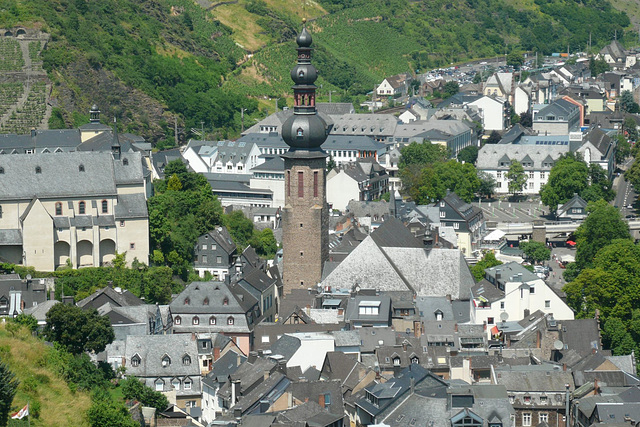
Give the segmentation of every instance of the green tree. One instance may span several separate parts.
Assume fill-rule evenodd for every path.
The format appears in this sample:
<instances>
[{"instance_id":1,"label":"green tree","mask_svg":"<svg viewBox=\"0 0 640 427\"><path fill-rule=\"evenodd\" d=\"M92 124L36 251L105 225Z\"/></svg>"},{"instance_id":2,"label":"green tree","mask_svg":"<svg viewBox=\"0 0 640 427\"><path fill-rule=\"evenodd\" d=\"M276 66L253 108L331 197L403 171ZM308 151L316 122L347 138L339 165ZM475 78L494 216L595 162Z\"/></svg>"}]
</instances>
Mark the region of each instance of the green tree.
<instances>
[{"instance_id":1,"label":"green tree","mask_svg":"<svg viewBox=\"0 0 640 427\"><path fill-rule=\"evenodd\" d=\"M36 331L38 327L38 323L36 318L32 315L28 315L24 313L21 313L13 319L14 322L27 327L31 332L35 332Z\"/></svg>"},{"instance_id":2,"label":"green tree","mask_svg":"<svg viewBox=\"0 0 640 427\"><path fill-rule=\"evenodd\" d=\"M441 145L431 143L426 141L422 143L413 142L401 149L401 156L399 162L399 167L400 169L415 165L419 166L420 168L434 164L438 162L445 162L448 158L447 149Z\"/></svg>"},{"instance_id":3,"label":"green tree","mask_svg":"<svg viewBox=\"0 0 640 427\"><path fill-rule=\"evenodd\" d=\"M326 170L327 173L336 168L337 166L337 165L335 161L331 155L330 155L327 163Z\"/></svg>"},{"instance_id":4,"label":"green tree","mask_svg":"<svg viewBox=\"0 0 640 427\"><path fill-rule=\"evenodd\" d=\"M576 194L581 194L587 188L588 184L589 172L587 164L578 156L573 153L568 153L559 158L551 169L547 183L542 188L540 192L541 200L543 204L549 207L551 211L555 211L558 205L564 203L570 199Z\"/></svg>"},{"instance_id":5,"label":"green tree","mask_svg":"<svg viewBox=\"0 0 640 427\"><path fill-rule=\"evenodd\" d=\"M629 227L627 223L622 220L620 211L603 200L590 203L587 209L589 213L587 217L581 225L577 228L575 233L577 246L576 257L576 263L579 269L581 270L591 265L594 257L598 251L616 239L630 239Z\"/></svg>"},{"instance_id":6,"label":"green tree","mask_svg":"<svg viewBox=\"0 0 640 427\"><path fill-rule=\"evenodd\" d=\"M536 263L540 263L544 261L549 260L551 255L551 250L544 244L536 241L530 240L531 241L521 243L520 248L528 258Z\"/></svg>"},{"instance_id":7,"label":"green tree","mask_svg":"<svg viewBox=\"0 0 640 427\"><path fill-rule=\"evenodd\" d=\"M9 369L8 365L4 363L0 359L0 426L4 426L7 425L7 420L15 394L20 383L13 372Z\"/></svg>"},{"instance_id":8,"label":"green tree","mask_svg":"<svg viewBox=\"0 0 640 427\"><path fill-rule=\"evenodd\" d=\"M137 377L128 377L127 379L120 381L120 384L124 398L128 400L136 400L142 403L144 406L156 408L157 412L165 411L169 405L167 398L163 394L152 389L144 384Z\"/></svg>"},{"instance_id":9,"label":"green tree","mask_svg":"<svg viewBox=\"0 0 640 427\"><path fill-rule=\"evenodd\" d=\"M603 339L603 343L605 347L610 349L615 356L622 355L629 355L637 347L631 334L627 330L623 321L615 316L605 321L602 335Z\"/></svg>"},{"instance_id":10,"label":"green tree","mask_svg":"<svg viewBox=\"0 0 640 427\"><path fill-rule=\"evenodd\" d=\"M234 210L224 218L224 223L237 246L242 249L246 248L249 244L249 240L253 237L254 229L253 222L245 216L243 212L239 210Z\"/></svg>"},{"instance_id":11,"label":"green tree","mask_svg":"<svg viewBox=\"0 0 640 427\"><path fill-rule=\"evenodd\" d=\"M509 171L505 174L508 181L508 186L509 190L512 194L521 193L528 178L526 173L522 165L518 160L512 159Z\"/></svg>"},{"instance_id":12,"label":"green tree","mask_svg":"<svg viewBox=\"0 0 640 427\"><path fill-rule=\"evenodd\" d=\"M493 130L485 142L487 144L497 144L502 138L499 132Z\"/></svg>"},{"instance_id":13,"label":"green tree","mask_svg":"<svg viewBox=\"0 0 640 427\"><path fill-rule=\"evenodd\" d=\"M507 57L506 61L508 66L512 66L513 67L517 70L521 67L524 62L523 52L519 51L511 51L507 56Z\"/></svg>"},{"instance_id":14,"label":"green tree","mask_svg":"<svg viewBox=\"0 0 640 427\"><path fill-rule=\"evenodd\" d=\"M603 59L597 59L597 60L592 57L589 60L589 66L591 73L591 77L596 77L602 73L609 71L610 68L608 63Z\"/></svg>"},{"instance_id":15,"label":"green tree","mask_svg":"<svg viewBox=\"0 0 640 427\"><path fill-rule=\"evenodd\" d=\"M172 287L172 269L164 266L160 266L156 267L152 267L143 273L142 284L142 290L141 295L144 296L147 303L152 303L167 304L171 301Z\"/></svg>"},{"instance_id":16,"label":"green tree","mask_svg":"<svg viewBox=\"0 0 640 427\"><path fill-rule=\"evenodd\" d=\"M431 166L423 168L419 173L418 178L410 187L406 192L417 204L425 204L442 198L447 195L447 190L453 191L463 200L470 202L479 188L481 183L474 166L468 163L462 164L453 159L445 163L437 163Z\"/></svg>"},{"instance_id":17,"label":"green tree","mask_svg":"<svg viewBox=\"0 0 640 427\"><path fill-rule=\"evenodd\" d=\"M626 90L620 94L619 104L620 102L620 109L625 112L635 114L640 112L640 106L635 101L633 95L630 91ZM635 127L635 120L634 125ZM625 123L626 125L626 120Z\"/></svg>"},{"instance_id":18,"label":"green tree","mask_svg":"<svg viewBox=\"0 0 640 427\"><path fill-rule=\"evenodd\" d=\"M180 191L182 188L182 184L179 177L175 174L171 175L167 182L167 190L172 191Z\"/></svg>"},{"instance_id":19,"label":"green tree","mask_svg":"<svg viewBox=\"0 0 640 427\"><path fill-rule=\"evenodd\" d=\"M627 116L623 123L623 130L629 140L636 141L638 140L638 126L636 121L632 116ZM618 145L617 150L620 150L620 145Z\"/></svg>"},{"instance_id":20,"label":"green tree","mask_svg":"<svg viewBox=\"0 0 640 427\"><path fill-rule=\"evenodd\" d=\"M494 194L496 186L497 186L497 182L495 178L492 174L482 171L478 171L478 178L480 181L480 185L477 191L479 195L485 197L490 198Z\"/></svg>"},{"instance_id":21,"label":"green tree","mask_svg":"<svg viewBox=\"0 0 640 427\"><path fill-rule=\"evenodd\" d=\"M631 145L627 139L624 135L617 135L617 143L615 155L615 159L617 164L623 163L631 154ZM637 133L636 138L637 140Z\"/></svg>"},{"instance_id":22,"label":"green tree","mask_svg":"<svg viewBox=\"0 0 640 427\"><path fill-rule=\"evenodd\" d=\"M484 278L485 274L485 269L493 267L499 265L503 264L501 261L497 260L494 253L490 251L484 254L483 258L471 267L471 271L476 281L480 281Z\"/></svg>"},{"instance_id":23,"label":"green tree","mask_svg":"<svg viewBox=\"0 0 640 427\"><path fill-rule=\"evenodd\" d=\"M445 83L443 89L443 94L444 98L448 98L458 93L459 91L459 86L457 82L453 80L452 80Z\"/></svg>"},{"instance_id":24,"label":"green tree","mask_svg":"<svg viewBox=\"0 0 640 427\"><path fill-rule=\"evenodd\" d=\"M122 402L116 401L105 391L95 391L92 397L92 404L87 412L87 416L91 427L103 427L107 426L114 427L139 427L140 424L134 421L126 407Z\"/></svg>"},{"instance_id":25,"label":"green tree","mask_svg":"<svg viewBox=\"0 0 640 427\"><path fill-rule=\"evenodd\" d=\"M57 342L72 354L79 354L86 351L98 353L104 350L108 344L112 342L115 336L108 317L99 315L95 309L85 310L73 305L57 303L46 314L46 325L44 329L44 335L47 340Z\"/></svg>"},{"instance_id":26,"label":"green tree","mask_svg":"<svg viewBox=\"0 0 640 427\"><path fill-rule=\"evenodd\" d=\"M457 157L459 161L467 163L475 164L478 156L478 151L479 151L477 146L469 146L464 148L459 152Z\"/></svg>"},{"instance_id":27,"label":"green tree","mask_svg":"<svg viewBox=\"0 0 640 427\"><path fill-rule=\"evenodd\" d=\"M532 116L531 112L527 111L520 114L520 119L519 123L523 126L529 128L533 127L532 126Z\"/></svg>"}]
</instances>

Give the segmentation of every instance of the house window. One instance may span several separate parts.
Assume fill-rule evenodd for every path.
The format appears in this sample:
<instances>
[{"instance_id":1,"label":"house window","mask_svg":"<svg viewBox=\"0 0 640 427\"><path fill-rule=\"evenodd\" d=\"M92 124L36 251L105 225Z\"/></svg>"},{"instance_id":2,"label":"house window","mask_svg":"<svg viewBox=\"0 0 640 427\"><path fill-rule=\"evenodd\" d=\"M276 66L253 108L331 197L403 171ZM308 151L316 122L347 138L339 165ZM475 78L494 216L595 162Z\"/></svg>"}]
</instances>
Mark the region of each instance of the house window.
<instances>
[{"instance_id":1,"label":"house window","mask_svg":"<svg viewBox=\"0 0 640 427\"><path fill-rule=\"evenodd\" d=\"M530 412L526 412L522 414L522 425L526 427L531 426L531 419L532 417Z\"/></svg>"},{"instance_id":2,"label":"house window","mask_svg":"<svg viewBox=\"0 0 640 427\"><path fill-rule=\"evenodd\" d=\"M182 360L183 365L190 365L191 363L191 357L189 355L185 355Z\"/></svg>"},{"instance_id":3,"label":"house window","mask_svg":"<svg viewBox=\"0 0 640 427\"><path fill-rule=\"evenodd\" d=\"M129 162L127 158L124 158L123 161L123 165L126 166L130 163Z\"/></svg>"},{"instance_id":4,"label":"house window","mask_svg":"<svg viewBox=\"0 0 640 427\"><path fill-rule=\"evenodd\" d=\"M228 325L234 325L234 319L231 315L230 317L228 317L227 321Z\"/></svg>"},{"instance_id":5,"label":"house window","mask_svg":"<svg viewBox=\"0 0 640 427\"><path fill-rule=\"evenodd\" d=\"M221 256L217 256L216 259L217 264L221 264L222 262L222 258Z\"/></svg>"},{"instance_id":6,"label":"house window","mask_svg":"<svg viewBox=\"0 0 640 427\"><path fill-rule=\"evenodd\" d=\"M78 205L79 214L82 215L84 215L86 212L86 204L84 201L80 201Z\"/></svg>"},{"instance_id":7,"label":"house window","mask_svg":"<svg viewBox=\"0 0 640 427\"><path fill-rule=\"evenodd\" d=\"M529 174L529 179L534 179L534 172L530 171Z\"/></svg>"},{"instance_id":8,"label":"house window","mask_svg":"<svg viewBox=\"0 0 640 427\"><path fill-rule=\"evenodd\" d=\"M135 243L133 242L131 243L130 244L130 250L135 250Z\"/></svg>"},{"instance_id":9,"label":"house window","mask_svg":"<svg viewBox=\"0 0 640 427\"><path fill-rule=\"evenodd\" d=\"M104 200L101 202L102 212L104 214L108 213L108 201L106 200Z\"/></svg>"},{"instance_id":10,"label":"house window","mask_svg":"<svg viewBox=\"0 0 640 427\"><path fill-rule=\"evenodd\" d=\"M531 404L531 396L529 395L525 395L523 398L523 402L526 404Z\"/></svg>"},{"instance_id":11,"label":"house window","mask_svg":"<svg viewBox=\"0 0 640 427\"><path fill-rule=\"evenodd\" d=\"M547 404L547 397L546 395L542 395L541 397L540 395L540 403L543 404Z\"/></svg>"},{"instance_id":12,"label":"house window","mask_svg":"<svg viewBox=\"0 0 640 427\"><path fill-rule=\"evenodd\" d=\"M174 323L177 325L180 325L181 323L181 318L180 316L176 316L174 319Z\"/></svg>"},{"instance_id":13,"label":"house window","mask_svg":"<svg viewBox=\"0 0 640 427\"><path fill-rule=\"evenodd\" d=\"M126 221L122 220L120 222L120 227L124 227L125 226L125 222Z\"/></svg>"},{"instance_id":14,"label":"house window","mask_svg":"<svg viewBox=\"0 0 640 427\"><path fill-rule=\"evenodd\" d=\"M190 379L186 379L183 384L184 388L184 390L191 390L192 383Z\"/></svg>"},{"instance_id":15,"label":"house window","mask_svg":"<svg viewBox=\"0 0 640 427\"><path fill-rule=\"evenodd\" d=\"M504 310L503 309L505 308L505 304L504 302L500 302L500 309Z\"/></svg>"},{"instance_id":16,"label":"house window","mask_svg":"<svg viewBox=\"0 0 640 427\"><path fill-rule=\"evenodd\" d=\"M501 179L502 177L502 173L503 172L499 171L497 173L497 179Z\"/></svg>"},{"instance_id":17,"label":"house window","mask_svg":"<svg viewBox=\"0 0 640 427\"><path fill-rule=\"evenodd\" d=\"M261 342L264 343L268 343L270 342L270 338L269 335L263 335L261 338Z\"/></svg>"},{"instance_id":18,"label":"house window","mask_svg":"<svg viewBox=\"0 0 640 427\"><path fill-rule=\"evenodd\" d=\"M325 406L327 406L331 405L331 394L329 393L325 393L324 396L324 400Z\"/></svg>"},{"instance_id":19,"label":"house window","mask_svg":"<svg viewBox=\"0 0 640 427\"><path fill-rule=\"evenodd\" d=\"M207 255L202 255L202 263L205 264L207 263Z\"/></svg>"},{"instance_id":20,"label":"house window","mask_svg":"<svg viewBox=\"0 0 640 427\"><path fill-rule=\"evenodd\" d=\"M548 413L546 412L543 412L539 413L539 423L546 422L544 423L548 423Z\"/></svg>"},{"instance_id":21,"label":"house window","mask_svg":"<svg viewBox=\"0 0 640 427\"><path fill-rule=\"evenodd\" d=\"M59 216L63 214L62 204L61 202L57 202L55 205L55 215Z\"/></svg>"},{"instance_id":22,"label":"house window","mask_svg":"<svg viewBox=\"0 0 640 427\"><path fill-rule=\"evenodd\" d=\"M453 227L455 230L459 229L459 223L455 222L453 223Z\"/></svg>"},{"instance_id":23,"label":"house window","mask_svg":"<svg viewBox=\"0 0 640 427\"><path fill-rule=\"evenodd\" d=\"M394 359L393 357L393 365L396 366L400 366L400 359L399 357L395 357Z\"/></svg>"},{"instance_id":24,"label":"house window","mask_svg":"<svg viewBox=\"0 0 640 427\"><path fill-rule=\"evenodd\" d=\"M446 212L444 211L440 211L439 213L439 217L441 218L445 218L446 216Z\"/></svg>"},{"instance_id":25,"label":"house window","mask_svg":"<svg viewBox=\"0 0 640 427\"><path fill-rule=\"evenodd\" d=\"M155 383L155 391L162 392L164 389L164 382L161 380L157 380Z\"/></svg>"},{"instance_id":26,"label":"house window","mask_svg":"<svg viewBox=\"0 0 640 427\"><path fill-rule=\"evenodd\" d=\"M173 379L171 382L172 388L176 390L180 390L180 380L178 379Z\"/></svg>"},{"instance_id":27,"label":"house window","mask_svg":"<svg viewBox=\"0 0 640 427\"><path fill-rule=\"evenodd\" d=\"M131 362L132 367L138 367L140 364L141 360L139 356L137 355L136 355L132 357Z\"/></svg>"},{"instance_id":28,"label":"house window","mask_svg":"<svg viewBox=\"0 0 640 427\"><path fill-rule=\"evenodd\" d=\"M299 171L298 174L298 197L300 198L304 197L304 186L303 188L304 182L304 177L303 172Z\"/></svg>"},{"instance_id":29,"label":"house window","mask_svg":"<svg viewBox=\"0 0 640 427\"><path fill-rule=\"evenodd\" d=\"M550 308L550 300L545 300L545 308Z\"/></svg>"},{"instance_id":30,"label":"house window","mask_svg":"<svg viewBox=\"0 0 640 427\"><path fill-rule=\"evenodd\" d=\"M494 318L492 317L488 317L487 322L489 325L493 325L494 323Z\"/></svg>"},{"instance_id":31,"label":"house window","mask_svg":"<svg viewBox=\"0 0 640 427\"><path fill-rule=\"evenodd\" d=\"M211 316L209 320L209 324L212 325L216 325L216 318L215 316Z\"/></svg>"},{"instance_id":32,"label":"house window","mask_svg":"<svg viewBox=\"0 0 640 427\"><path fill-rule=\"evenodd\" d=\"M195 315L192 319L192 324L195 325L199 325L199 318L196 316Z\"/></svg>"},{"instance_id":33,"label":"house window","mask_svg":"<svg viewBox=\"0 0 640 427\"><path fill-rule=\"evenodd\" d=\"M546 173L544 172L540 172L540 179L542 180L546 179Z\"/></svg>"}]
</instances>

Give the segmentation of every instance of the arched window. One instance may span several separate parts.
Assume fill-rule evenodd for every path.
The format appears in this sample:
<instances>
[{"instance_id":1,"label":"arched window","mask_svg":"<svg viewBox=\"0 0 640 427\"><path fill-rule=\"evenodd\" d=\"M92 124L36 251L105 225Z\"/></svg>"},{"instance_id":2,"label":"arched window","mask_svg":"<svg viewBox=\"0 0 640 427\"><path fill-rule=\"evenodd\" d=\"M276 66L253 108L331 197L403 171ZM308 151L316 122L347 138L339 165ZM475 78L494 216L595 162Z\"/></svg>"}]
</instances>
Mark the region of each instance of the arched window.
<instances>
[{"instance_id":1,"label":"arched window","mask_svg":"<svg viewBox=\"0 0 640 427\"><path fill-rule=\"evenodd\" d=\"M216 325L216 318L215 316L211 316L209 320L209 324L212 325Z\"/></svg>"},{"instance_id":2,"label":"arched window","mask_svg":"<svg viewBox=\"0 0 640 427\"><path fill-rule=\"evenodd\" d=\"M195 325L199 325L199 318L198 316L194 316L192 319L192 324Z\"/></svg>"},{"instance_id":3,"label":"arched window","mask_svg":"<svg viewBox=\"0 0 640 427\"><path fill-rule=\"evenodd\" d=\"M101 202L102 212L104 214L108 213L108 201L106 200L104 200Z\"/></svg>"},{"instance_id":4,"label":"arched window","mask_svg":"<svg viewBox=\"0 0 640 427\"><path fill-rule=\"evenodd\" d=\"M401 361L399 357L395 357L394 359L393 357L393 365L396 366L400 366Z\"/></svg>"},{"instance_id":5,"label":"arched window","mask_svg":"<svg viewBox=\"0 0 640 427\"><path fill-rule=\"evenodd\" d=\"M297 131L297 136L301 137L302 135L303 137L303 130L302 128L298 128Z\"/></svg>"},{"instance_id":6,"label":"arched window","mask_svg":"<svg viewBox=\"0 0 640 427\"><path fill-rule=\"evenodd\" d=\"M161 379L157 379L154 384L155 384L155 391L161 392L164 391L164 381Z\"/></svg>"},{"instance_id":7,"label":"arched window","mask_svg":"<svg viewBox=\"0 0 640 427\"><path fill-rule=\"evenodd\" d=\"M80 164L79 167L79 172L85 172L85 168L83 164Z\"/></svg>"},{"instance_id":8,"label":"arched window","mask_svg":"<svg viewBox=\"0 0 640 427\"><path fill-rule=\"evenodd\" d=\"M80 215L84 215L86 212L86 204L84 201L80 201L78 205L78 210Z\"/></svg>"},{"instance_id":9,"label":"arched window","mask_svg":"<svg viewBox=\"0 0 640 427\"><path fill-rule=\"evenodd\" d=\"M176 390L180 390L180 380L176 378L174 378L171 382L172 387Z\"/></svg>"},{"instance_id":10,"label":"arched window","mask_svg":"<svg viewBox=\"0 0 640 427\"><path fill-rule=\"evenodd\" d=\"M181 323L181 318L180 316L176 316L174 319L174 323L177 325L180 325Z\"/></svg>"},{"instance_id":11,"label":"arched window","mask_svg":"<svg viewBox=\"0 0 640 427\"><path fill-rule=\"evenodd\" d=\"M233 316L229 316L227 320L228 325L234 325L234 320Z\"/></svg>"},{"instance_id":12,"label":"arched window","mask_svg":"<svg viewBox=\"0 0 640 427\"><path fill-rule=\"evenodd\" d=\"M35 171L36 174L41 174L42 170L40 166L36 166Z\"/></svg>"},{"instance_id":13,"label":"arched window","mask_svg":"<svg viewBox=\"0 0 640 427\"><path fill-rule=\"evenodd\" d=\"M63 213L62 203L60 202L56 202L55 205L55 215L58 216L62 215Z\"/></svg>"},{"instance_id":14,"label":"arched window","mask_svg":"<svg viewBox=\"0 0 640 427\"><path fill-rule=\"evenodd\" d=\"M188 355L184 355L182 359L183 366L184 365L190 365L191 363L191 357Z\"/></svg>"},{"instance_id":15,"label":"arched window","mask_svg":"<svg viewBox=\"0 0 640 427\"><path fill-rule=\"evenodd\" d=\"M132 367L136 367L139 366L140 362L141 362L141 358L136 354L131 359L131 363Z\"/></svg>"}]
</instances>

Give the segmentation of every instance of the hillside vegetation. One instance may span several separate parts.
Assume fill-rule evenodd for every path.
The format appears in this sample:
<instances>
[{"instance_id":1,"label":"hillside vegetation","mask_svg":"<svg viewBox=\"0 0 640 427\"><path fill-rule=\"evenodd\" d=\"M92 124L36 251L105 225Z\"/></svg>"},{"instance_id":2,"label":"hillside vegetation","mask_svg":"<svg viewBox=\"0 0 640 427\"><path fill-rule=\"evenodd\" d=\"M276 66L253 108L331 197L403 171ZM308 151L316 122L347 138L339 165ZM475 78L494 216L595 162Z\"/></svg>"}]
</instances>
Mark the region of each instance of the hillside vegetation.
<instances>
[{"instance_id":1,"label":"hillside vegetation","mask_svg":"<svg viewBox=\"0 0 640 427\"><path fill-rule=\"evenodd\" d=\"M62 377L56 373L53 367L54 359L54 350L29 334L26 329L18 330L12 334L7 331L4 323L0 323L0 360L7 364L21 382L13 402L14 413L30 402L31 426L85 426L89 425L84 415L91 405L91 399L87 393L79 391L73 392ZM27 426L26 418L20 421L10 421L8 426Z\"/></svg>"},{"instance_id":2,"label":"hillside vegetation","mask_svg":"<svg viewBox=\"0 0 640 427\"><path fill-rule=\"evenodd\" d=\"M585 50L590 35L594 49L600 48L617 34L619 40L630 43L637 39L625 12L619 12L604 0L319 0L242 0L227 2L200 0L5 0L0 15L0 27L9 28L19 24L49 33L51 37L41 55L43 65L53 83L51 127L72 127L86 122L88 109L94 102L100 106L106 123L116 116L124 130L141 134L162 148L174 144L174 123L178 125L182 138L190 138L190 129L204 126L209 138L232 137L239 133L241 109L245 108L245 124L254 124L253 119L263 117L273 103L265 99L291 97L289 71L295 60L294 41L302 17L307 17L315 40L315 63L319 71L320 100L325 100L329 91L335 91L335 100L349 101L370 91L384 76L400 72L416 72L477 58L492 57L514 51L535 51L544 53Z\"/></svg>"}]
</instances>

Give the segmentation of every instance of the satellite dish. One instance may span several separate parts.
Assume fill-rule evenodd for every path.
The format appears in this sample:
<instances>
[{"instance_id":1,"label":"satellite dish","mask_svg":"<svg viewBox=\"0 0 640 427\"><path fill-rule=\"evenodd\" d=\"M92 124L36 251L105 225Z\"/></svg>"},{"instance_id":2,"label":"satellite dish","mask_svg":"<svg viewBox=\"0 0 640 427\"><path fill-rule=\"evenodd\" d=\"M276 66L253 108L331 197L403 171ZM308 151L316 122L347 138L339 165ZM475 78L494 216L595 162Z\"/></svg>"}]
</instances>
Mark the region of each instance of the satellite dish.
<instances>
[{"instance_id":1,"label":"satellite dish","mask_svg":"<svg viewBox=\"0 0 640 427\"><path fill-rule=\"evenodd\" d=\"M26 278L27 280L31 280L32 278L31 274L27 274Z\"/></svg>"},{"instance_id":2,"label":"satellite dish","mask_svg":"<svg viewBox=\"0 0 640 427\"><path fill-rule=\"evenodd\" d=\"M506 322L504 321L508 320L509 316L507 312L503 312L501 313L500 314L500 318L502 322Z\"/></svg>"},{"instance_id":3,"label":"satellite dish","mask_svg":"<svg viewBox=\"0 0 640 427\"><path fill-rule=\"evenodd\" d=\"M564 345L562 341L560 340L556 340L553 345L555 350L562 350L564 347Z\"/></svg>"}]
</instances>

